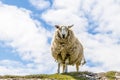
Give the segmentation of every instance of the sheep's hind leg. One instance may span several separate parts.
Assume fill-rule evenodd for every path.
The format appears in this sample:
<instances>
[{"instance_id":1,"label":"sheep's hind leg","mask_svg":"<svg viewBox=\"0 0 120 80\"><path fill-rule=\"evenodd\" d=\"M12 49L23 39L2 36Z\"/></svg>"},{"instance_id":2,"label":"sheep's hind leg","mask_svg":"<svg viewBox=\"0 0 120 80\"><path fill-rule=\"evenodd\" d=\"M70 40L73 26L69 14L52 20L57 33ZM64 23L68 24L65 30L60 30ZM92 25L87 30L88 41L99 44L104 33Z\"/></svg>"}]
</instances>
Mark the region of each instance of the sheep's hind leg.
<instances>
[{"instance_id":1,"label":"sheep's hind leg","mask_svg":"<svg viewBox=\"0 0 120 80\"><path fill-rule=\"evenodd\" d=\"M80 64L76 63L76 67L77 73L79 70L79 65Z\"/></svg>"},{"instance_id":2,"label":"sheep's hind leg","mask_svg":"<svg viewBox=\"0 0 120 80\"><path fill-rule=\"evenodd\" d=\"M60 72L60 63L58 63L58 70L57 71L59 75Z\"/></svg>"},{"instance_id":3,"label":"sheep's hind leg","mask_svg":"<svg viewBox=\"0 0 120 80\"><path fill-rule=\"evenodd\" d=\"M81 63L81 65L84 65L86 62L84 55L83 55Z\"/></svg>"}]
</instances>

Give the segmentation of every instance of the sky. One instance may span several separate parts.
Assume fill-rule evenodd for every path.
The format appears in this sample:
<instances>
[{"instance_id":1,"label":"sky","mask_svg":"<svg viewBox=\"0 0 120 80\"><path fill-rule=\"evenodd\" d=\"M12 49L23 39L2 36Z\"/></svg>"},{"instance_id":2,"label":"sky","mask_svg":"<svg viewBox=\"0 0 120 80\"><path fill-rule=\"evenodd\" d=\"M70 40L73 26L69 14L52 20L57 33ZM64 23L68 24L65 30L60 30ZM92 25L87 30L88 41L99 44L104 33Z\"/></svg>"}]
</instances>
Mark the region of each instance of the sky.
<instances>
[{"instance_id":1,"label":"sky","mask_svg":"<svg viewBox=\"0 0 120 80\"><path fill-rule=\"evenodd\" d=\"M17 75L40 74L53 74L57 72L57 64L51 54L50 47L53 36L55 29L54 25L69 25L74 24L74 28L73 26L72 29L75 35L80 41L83 44L84 48L84 52L85 58L87 62L85 65L80 67L80 71L86 71L99 72L112 71L112 70L116 71L120 71L120 0L0 0L0 75ZM74 66L69 66L68 68L69 72L74 71L76 71Z\"/></svg>"}]
</instances>

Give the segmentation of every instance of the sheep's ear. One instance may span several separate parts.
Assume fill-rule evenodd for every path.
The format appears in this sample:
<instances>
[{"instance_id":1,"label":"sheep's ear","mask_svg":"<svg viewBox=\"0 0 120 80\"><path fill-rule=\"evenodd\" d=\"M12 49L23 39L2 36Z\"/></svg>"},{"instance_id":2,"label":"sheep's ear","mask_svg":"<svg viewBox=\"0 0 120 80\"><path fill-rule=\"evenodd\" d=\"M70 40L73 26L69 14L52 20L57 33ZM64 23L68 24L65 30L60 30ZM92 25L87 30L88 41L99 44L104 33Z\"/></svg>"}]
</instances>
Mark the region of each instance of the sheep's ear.
<instances>
[{"instance_id":1,"label":"sheep's ear","mask_svg":"<svg viewBox=\"0 0 120 80\"><path fill-rule=\"evenodd\" d=\"M67 27L70 28L74 26L73 24L69 26Z\"/></svg>"},{"instance_id":2,"label":"sheep's ear","mask_svg":"<svg viewBox=\"0 0 120 80\"><path fill-rule=\"evenodd\" d=\"M58 30L59 26L59 25L55 25L55 26Z\"/></svg>"}]
</instances>

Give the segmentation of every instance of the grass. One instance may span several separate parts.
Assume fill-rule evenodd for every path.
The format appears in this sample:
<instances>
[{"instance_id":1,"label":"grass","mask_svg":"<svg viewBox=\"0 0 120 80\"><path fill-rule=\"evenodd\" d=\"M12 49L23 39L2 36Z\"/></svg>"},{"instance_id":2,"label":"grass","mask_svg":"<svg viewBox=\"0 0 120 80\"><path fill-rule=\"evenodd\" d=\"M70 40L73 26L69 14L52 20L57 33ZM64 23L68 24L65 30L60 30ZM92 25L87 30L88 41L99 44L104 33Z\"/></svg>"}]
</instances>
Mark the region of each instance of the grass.
<instances>
[{"instance_id":1,"label":"grass","mask_svg":"<svg viewBox=\"0 0 120 80\"><path fill-rule=\"evenodd\" d=\"M89 80L86 78L78 75L81 75L86 73L88 72L69 72L71 73L67 73L55 74L46 75L44 74L36 75L32 75L24 76L24 78L36 78L45 79L49 79L54 80L52 79L59 80Z\"/></svg>"},{"instance_id":2,"label":"grass","mask_svg":"<svg viewBox=\"0 0 120 80\"><path fill-rule=\"evenodd\" d=\"M90 80L86 77L82 75L87 75L91 74L91 72L85 71L83 72L71 72L67 73L55 74L35 74L31 75L21 76L10 75L0 76L0 79L7 79L11 78L20 79L18 78L27 79L41 79L46 80L44 79L57 80ZM115 80L115 73L117 72L113 71L108 71L110 72L106 72L105 75L109 80Z\"/></svg>"},{"instance_id":3,"label":"grass","mask_svg":"<svg viewBox=\"0 0 120 80\"><path fill-rule=\"evenodd\" d=\"M105 75L109 80L115 80L115 75L116 71L108 71L110 72L106 72Z\"/></svg>"},{"instance_id":4,"label":"grass","mask_svg":"<svg viewBox=\"0 0 120 80\"><path fill-rule=\"evenodd\" d=\"M63 80L75 80L75 78L69 75L61 74L51 74L53 75L49 75L48 78L50 79Z\"/></svg>"},{"instance_id":5,"label":"grass","mask_svg":"<svg viewBox=\"0 0 120 80\"><path fill-rule=\"evenodd\" d=\"M0 76L0 80L1 78L4 79L15 78L19 79L17 78L30 79L34 79L32 78L37 79L41 79L45 80L43 79L57 80L89 80L86 78L78 75L85 74L86 73L87 75L88 72L69 72L71 73L67 73L55 74L48 74L50 75L46 74L36 74L32 75L20 76L10 75Z\"/></svg>"}]
</instances>

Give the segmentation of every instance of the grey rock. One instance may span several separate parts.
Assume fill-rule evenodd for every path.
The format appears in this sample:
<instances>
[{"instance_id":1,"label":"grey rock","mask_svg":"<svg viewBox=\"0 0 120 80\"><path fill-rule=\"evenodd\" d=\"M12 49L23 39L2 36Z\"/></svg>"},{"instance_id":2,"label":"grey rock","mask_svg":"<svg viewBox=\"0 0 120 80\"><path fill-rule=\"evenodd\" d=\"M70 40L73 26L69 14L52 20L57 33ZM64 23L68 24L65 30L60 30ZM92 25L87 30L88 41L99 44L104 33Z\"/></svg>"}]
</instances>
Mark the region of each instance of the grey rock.
<instances>
[{"instance_id":1,"label":"grey rock","mask_svg":"<svg viewBox=\"0 0 120 80\"><path fill-rule=\"evenodd\" d=\"M115 74L116 80L120 80L120 72L116 72Z\"/></svg>"}]
</instances>

